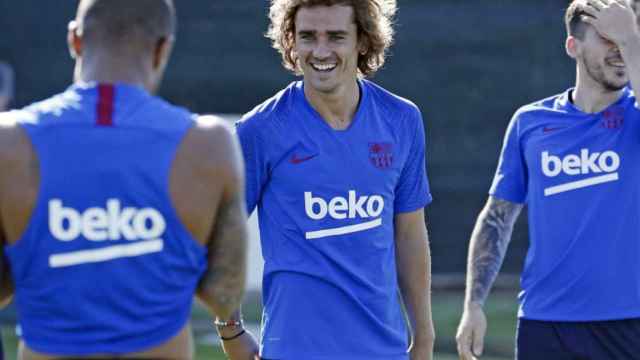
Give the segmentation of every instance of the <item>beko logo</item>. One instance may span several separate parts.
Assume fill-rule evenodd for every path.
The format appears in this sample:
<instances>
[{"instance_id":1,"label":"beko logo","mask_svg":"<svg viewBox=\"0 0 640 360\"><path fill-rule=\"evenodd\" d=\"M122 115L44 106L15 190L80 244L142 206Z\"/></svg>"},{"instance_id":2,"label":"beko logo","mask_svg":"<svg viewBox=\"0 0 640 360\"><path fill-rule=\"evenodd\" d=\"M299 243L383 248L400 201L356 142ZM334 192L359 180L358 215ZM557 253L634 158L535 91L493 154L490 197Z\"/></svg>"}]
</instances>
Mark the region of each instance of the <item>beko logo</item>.
<instances>
[{"instance_id":1,"label":"beko logo","mask_svg":"<svg viewBox=\"0 0 640 360\"><path fill-rule=\"evenodd\" d=\"M51 267L59 267L75 265L85 263L106 261L118 258L136 256L161 251L163 247L163 241L160 237L166 231L166 221L158 210L148 207L139 209L134 207L122 207L119 199L107 199L105 208L97 207L91 207L81 212L71 207L65 207L61 199L51 199L48 204L49 216L49 231L54 238L65 243L73 242L81 237L92 242L102 242L115 241L123 239L131 242L126 244L106 246L98 248L88 246L87 250L69 252L51 255L49 261Z\"/></svg>"},{"instance_id":2,"label":"beko logo","mask_svg":"<svg viewBox=\"0 0 640 360\"><path fill-rule=\"evenodd\" d=\"M311 220L322 220L328 216L333 219L339 220L348 219L367 219L376 218L359 224L306 232L306 239L312 239L347 234L366 230L380 226L383 220L379 217L382 213L385 205L383 196L378 195L358 196L355 190L349 190L346 198L337 196L327 201L320 197L316 197L310 192L304 192L305 213Z\"/></svg>"},{"instance_id":3,"label":"beko logo","mask_svg":"<svg viewBox=\"0 0 640 360\"><path fill-rule=\"evenodd\" d=\"M564 192L618 180L618 171L621 161L620 157L615 151L591 152L586 148L580 150L580 154L569 154L561 158L546 151L542 152L541 157L541 165L543 174L548 177L555 177L561 174L571 175L570 176L595 174L593 176L550 187L544 189L545 196L553 195Z\"/></svg>"}]
</instances>

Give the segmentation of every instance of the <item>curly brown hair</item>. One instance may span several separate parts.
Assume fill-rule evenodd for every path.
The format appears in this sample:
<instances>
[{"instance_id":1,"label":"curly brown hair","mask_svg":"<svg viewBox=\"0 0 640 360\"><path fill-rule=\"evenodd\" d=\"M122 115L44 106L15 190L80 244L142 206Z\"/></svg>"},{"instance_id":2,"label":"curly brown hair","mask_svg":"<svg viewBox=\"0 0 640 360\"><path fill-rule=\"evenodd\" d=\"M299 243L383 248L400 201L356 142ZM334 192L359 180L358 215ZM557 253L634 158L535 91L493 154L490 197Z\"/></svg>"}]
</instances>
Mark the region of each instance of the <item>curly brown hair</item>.
<instances>
[{"instance_id":1,"label":"curly brown hair","mask_svg":"<svg viewBox=\"0 0 640 360\"><path fill-rule=\"evenodd\" d=\"M387 50L393 42L394 31L392 27L393 19L397 9L396 0L271 0L269 15L271 22L266 35L272 42L273 47L282 55L284 67L298 75L302 74L294 54L295 36L295 18L298 10L303 7L342 5L351 6L354 11L354 16L358 34L358 40L366 50L365 54L360 54L358 60L358 69L360 74L364 76L371 76L384 65Z\"/></svg>"}]
</instances>

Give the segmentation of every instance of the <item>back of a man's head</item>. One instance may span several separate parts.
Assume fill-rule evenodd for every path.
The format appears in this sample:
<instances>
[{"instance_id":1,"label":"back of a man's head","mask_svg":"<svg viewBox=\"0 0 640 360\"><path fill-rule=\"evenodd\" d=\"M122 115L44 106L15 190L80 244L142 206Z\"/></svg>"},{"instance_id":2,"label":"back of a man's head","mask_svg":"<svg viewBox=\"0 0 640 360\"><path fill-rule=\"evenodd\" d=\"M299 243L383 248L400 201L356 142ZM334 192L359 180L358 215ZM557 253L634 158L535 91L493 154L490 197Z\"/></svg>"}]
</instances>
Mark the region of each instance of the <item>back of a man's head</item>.
<instances>
[{"instance_id":1,"label":"back of a man's head","mask_svg":"<svg viewBox=\"0 0 640 360\"><path fill-rule=\"evenodd\" d=\"M98 47L116 51L118 50L131 49L139 51L150 50L155 46L160 39L168 39L174 35L176 26L176 19L174 6L172 0L81 0L78 9L76 20L77 25L82 37L85 48Z\"/></svg>"}]
</instances>

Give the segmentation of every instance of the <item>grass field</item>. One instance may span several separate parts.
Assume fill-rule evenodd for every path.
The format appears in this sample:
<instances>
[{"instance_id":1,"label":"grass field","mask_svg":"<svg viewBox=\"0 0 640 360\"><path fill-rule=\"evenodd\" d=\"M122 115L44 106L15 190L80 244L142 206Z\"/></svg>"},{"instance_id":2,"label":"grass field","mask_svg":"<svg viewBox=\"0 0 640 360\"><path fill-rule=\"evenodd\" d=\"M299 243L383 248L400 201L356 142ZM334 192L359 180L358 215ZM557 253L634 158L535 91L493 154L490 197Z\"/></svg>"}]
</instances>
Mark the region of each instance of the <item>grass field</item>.
<instances>
[{"instance_id":1,"label":"grass field","mask_svg":"<svg viewBox=\"0 0 640 360\"><path fill-rule=\"evenodd\" d=\"M499 292L491 295L486 307L486 312L489 322L489 327L485 347L485 355L481 360L504 360L513 359L513 347L515 327L516 307L516 292ZM458 358L455 353L455 333L459 318L463 300L461 292L435 292L433 300L433 313L437 336L435 360L457 360ZM193 315L194 332L197 338L203 337L210 328L208 315L201 307L195 307ZM198 343L196 360L221 360L226 359L219 347L214 344L206 344ZM14 326L3 326L2 331L6 359L15 359L17 341L14 330ZM258 299L255 298L245 304L245 314L246 320L257 323L260 310Z\"/></svg>"}]
</instances>

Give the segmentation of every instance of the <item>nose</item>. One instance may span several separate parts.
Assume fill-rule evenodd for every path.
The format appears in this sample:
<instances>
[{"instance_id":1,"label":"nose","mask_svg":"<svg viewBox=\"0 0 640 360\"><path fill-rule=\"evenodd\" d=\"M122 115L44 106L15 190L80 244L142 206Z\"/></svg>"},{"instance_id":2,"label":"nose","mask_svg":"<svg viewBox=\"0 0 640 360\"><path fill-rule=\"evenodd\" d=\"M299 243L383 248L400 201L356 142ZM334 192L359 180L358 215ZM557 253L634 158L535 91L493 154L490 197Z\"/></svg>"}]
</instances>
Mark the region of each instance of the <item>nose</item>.
<instances>
[{"instance_id":1,"label":"nose","mask_svg":"<svg viewBox=\"0 0 640 360\"><path fill-rule=\"evenodd\" d=\"M320 60L326 59L330 57L331 55L331 51L329 47L327 42L324 40L319 40L313 50L313 57Z\"/></svg>"}]
</instances>

